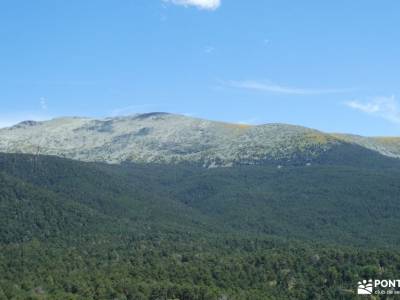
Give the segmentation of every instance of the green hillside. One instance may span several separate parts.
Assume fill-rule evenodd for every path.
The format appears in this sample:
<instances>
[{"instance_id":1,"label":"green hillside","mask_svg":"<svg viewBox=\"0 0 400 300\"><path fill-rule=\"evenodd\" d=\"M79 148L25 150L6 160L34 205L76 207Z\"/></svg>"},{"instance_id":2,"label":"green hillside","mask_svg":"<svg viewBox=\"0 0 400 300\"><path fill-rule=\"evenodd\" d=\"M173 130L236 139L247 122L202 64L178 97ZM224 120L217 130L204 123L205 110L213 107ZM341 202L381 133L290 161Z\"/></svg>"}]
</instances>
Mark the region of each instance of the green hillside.
<instances>
[{"instance_id":1,"label":"green hillside","mask_svg":"<svg viewBox=\"0 0 400 300\"><path fill-rule=\"evenodd\" d=\"M357 153L357 147L346 150L347 156L336 152L328 152L320 162L309 165L280 165L266 163L262 166L239 166L231 168L206 169L189 165L143 165L133 164L113 165L78 162L55 157L6 154L0 154L0 273L0 299L289 299L353 299L356 282L361 278L394 278L400 266L399 236L400 174L397 162L371 151Z\"/></svg>"}]
</instances>

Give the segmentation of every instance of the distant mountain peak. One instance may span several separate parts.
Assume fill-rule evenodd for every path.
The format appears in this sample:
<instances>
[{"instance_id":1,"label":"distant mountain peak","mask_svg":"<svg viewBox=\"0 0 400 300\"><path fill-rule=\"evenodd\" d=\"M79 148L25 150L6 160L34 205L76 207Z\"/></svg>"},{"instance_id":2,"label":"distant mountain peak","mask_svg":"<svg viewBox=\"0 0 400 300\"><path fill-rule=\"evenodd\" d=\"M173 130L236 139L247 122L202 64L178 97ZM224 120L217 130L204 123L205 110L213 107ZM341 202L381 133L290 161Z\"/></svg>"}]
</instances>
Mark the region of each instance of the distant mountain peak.
<instances>
[{"instance_id":1,"label":"distant mountain peak","mask_svg":"<svg viewBox=\"0 0 400 300\"><path fill-rule=\"evenodd\" d=\"M135 116L136 119L141 119L154 118L161 117L165 116L172 115L172 114L165 112L152 112L148 113L144 113L136 115Z\"/></svg>"},{"instance_id":2,"label":"distant mountain peak","mask_svg":"<svg viewBox=\"0 0 400 300\"><path fill-rule=\"evenodd\" d=\"M31 120L25 120L27 121L23 121L11 127L12 128L23 128L28 127L35 126L39 124L40 124L40 122Z\"/></svg>"}]
</instances>

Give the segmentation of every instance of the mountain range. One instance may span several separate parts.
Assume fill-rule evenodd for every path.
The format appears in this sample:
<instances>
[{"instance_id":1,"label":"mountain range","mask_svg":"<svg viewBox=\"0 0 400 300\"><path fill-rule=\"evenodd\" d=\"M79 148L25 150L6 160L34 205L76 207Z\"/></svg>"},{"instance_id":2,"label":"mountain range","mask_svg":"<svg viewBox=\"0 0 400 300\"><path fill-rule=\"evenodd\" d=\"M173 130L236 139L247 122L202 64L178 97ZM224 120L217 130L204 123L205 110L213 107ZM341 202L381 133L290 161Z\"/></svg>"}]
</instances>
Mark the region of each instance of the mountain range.
<instances>
[{"instance_id":1,"label":"mountain range","mask_svg":"<svg viewBox=\"0 0 400 300\"><path fill-rule=\"evenodd\" d=\"M173 114L155 112L122 117L98 119L71 117L59 118L44 122L25 121L11 127L0 129L0 151L8 153L21 153L51 155L78 160L114 163L128 162L143 163L192 163L208 167L231 166L241 164L261 164L271 162L286 164L306 164L321 159L328 154L336 152L343 148L349 148L357 146L374 151L389 157L400 158L400 138L378 137L365 137L343 134L330 134L303 127L283 124L270 124L254 126L211 121Z\"/></svg>"},{"instance_id":2,"label":"mountain range","mask_svg":"<svg viewBox=\"0 0 400 300\"><path fill-rule=\"evenodd\" d=\"M159 300L175 299L188 300L343 299L357 299L356 284L361 278L396 278L400 265L400 175L399 142L398 138L366 137L342 134L330 134L298 126L275 124L253 126L210 121L164 113L150 113L97 120L86 118L60 118L42 122L26 121L11 127L0 129L0 277L0 299Z\"/></svg>"}]
</instances>

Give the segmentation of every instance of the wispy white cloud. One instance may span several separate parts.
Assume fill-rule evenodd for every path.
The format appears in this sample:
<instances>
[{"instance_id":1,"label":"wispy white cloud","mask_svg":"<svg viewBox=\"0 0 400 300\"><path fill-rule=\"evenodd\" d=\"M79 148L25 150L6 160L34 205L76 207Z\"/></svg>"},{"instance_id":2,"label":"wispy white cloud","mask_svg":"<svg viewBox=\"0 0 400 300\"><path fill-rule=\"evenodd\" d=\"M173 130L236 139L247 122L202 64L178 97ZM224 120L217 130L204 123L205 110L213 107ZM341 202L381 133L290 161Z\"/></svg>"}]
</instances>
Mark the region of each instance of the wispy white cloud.
<instances>
[{"instance_id":1,"label":"wispy white cloud","mask_svg":"<svg viewBox=\"0 0 400 300\"><path fill-rule=\"evenodd\" d=\"M212 46L207 46L204 48L204 52L207 54L210 54L214 52L215 48Z\"/></svg>"},{"instance_id":2,"label":"wispy white cloud","mask_svg":"<svg viewBox=\"0 0 400 300\"><path fill-rule=\"evenodd\" d=\"M344 103L349 107L362 112L372 115L380 117L394 123L400 124L400 108L399 104L396 100L395 95L390 97L379 97L375 98L370 101L366 102L361 102L357 100L354 100Z\"/></svg>"},{"instance_id":3,"label":"wispy white cloud","mask_svg":"<svg viewBox=\"0 0 400 300\"><path fill-rule=\"evenodd\" d=\"M221 4L221 0L162 0L165 2L169 2L177 5L188 6L194 6L200 8L200 9L213 10L217 9Z\"/></svg>"},{"instance_id":4,"label":"wispy white cloud","mask_svg":"<svg viewBox=\"0 0 400 300\"><path fill-rule=\"evenodd\" d=\"M38 85L57 86L91 86L99 84L101 84L101 82L91 81L81 81L68 80L64 81L37 81L32 83Z\"/></svg>"},{"instance_id":5,"label":"wispy white cloud","mask_svg":"<svg viewBox=\"0 0 400 300\"><path fill-rule=\"evenodd\" d=\"M266 81L261 81L247 80L245 81L229 81L227 84L232 87L244 89L268 92L279 94L298 95L318 95L325 94L342 93L349 92L355 89L336 89L338 88L321 89L305 88L291 87L277 84Z\"/></svg>"},{"instance_id":6,"label":"wispy white cloud","mask_svg":"<svg viewBox=\"0 0 400 300\"><path fill-rule=\"evenodd\" d=\"M40 106L42 110L46 110L48 109L47 102L46 98L45 97L41 97L40 100Z\"/></svg>"}]
</instances>

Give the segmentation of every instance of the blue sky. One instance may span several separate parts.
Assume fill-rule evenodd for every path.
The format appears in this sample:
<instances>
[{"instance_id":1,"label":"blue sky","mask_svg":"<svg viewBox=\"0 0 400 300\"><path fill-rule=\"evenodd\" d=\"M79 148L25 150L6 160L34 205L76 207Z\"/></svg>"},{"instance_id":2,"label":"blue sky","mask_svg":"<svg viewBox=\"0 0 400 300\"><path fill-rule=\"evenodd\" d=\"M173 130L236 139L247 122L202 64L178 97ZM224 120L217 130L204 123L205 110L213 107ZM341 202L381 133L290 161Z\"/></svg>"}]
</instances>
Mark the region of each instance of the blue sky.
<instances>
[{"instance_id":1,"label":"blue sky","mask_svg":"<svg viewBox=\"0 0 400 300\"><path fill-rule=\"evenodd\" d=\"M396 0L339 0L333 1L245 0L84 0L1 0L0 8L0 126L6 126L25 119L45 119L69 115L99 117L132 114L137 112L164 111L184 114L216 120L254 124L278 122L302 125L330 132L345 132L367 135L400 135L400 17L400 2Z\"/></svg>"}]
</instances>

